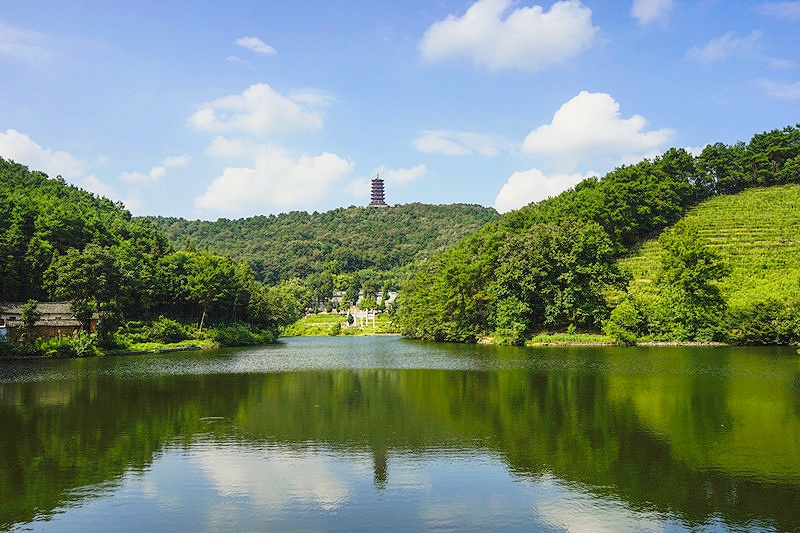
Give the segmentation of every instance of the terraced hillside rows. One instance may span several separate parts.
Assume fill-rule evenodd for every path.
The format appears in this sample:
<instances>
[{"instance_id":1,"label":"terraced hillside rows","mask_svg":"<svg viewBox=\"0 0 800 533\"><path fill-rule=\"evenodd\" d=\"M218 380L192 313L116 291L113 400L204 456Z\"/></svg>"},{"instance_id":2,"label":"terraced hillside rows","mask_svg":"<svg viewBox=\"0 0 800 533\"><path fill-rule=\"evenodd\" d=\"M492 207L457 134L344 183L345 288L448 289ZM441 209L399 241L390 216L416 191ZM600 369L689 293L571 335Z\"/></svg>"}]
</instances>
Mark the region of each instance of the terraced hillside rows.
<instances>
[{"instance_id":1,"label":"terraced hillside rows","mask_svg":"<svg viewBox=\"0 0 800 533\"><path fill-rule=\"evenodd\" d=\"M696 223L702 235L732 268L731 275L719 284L730 306L735 307L751 302L774 298L784 301L800 299L800 184L767 188L750 189L735 195L714 197L693 208L685 217ZM633 275L630 291L646 300L655 293L654 280L658 272L661 247L655 238L635 249L632 255L622 260L620 265Z\"/></svg>"}]
</instances>

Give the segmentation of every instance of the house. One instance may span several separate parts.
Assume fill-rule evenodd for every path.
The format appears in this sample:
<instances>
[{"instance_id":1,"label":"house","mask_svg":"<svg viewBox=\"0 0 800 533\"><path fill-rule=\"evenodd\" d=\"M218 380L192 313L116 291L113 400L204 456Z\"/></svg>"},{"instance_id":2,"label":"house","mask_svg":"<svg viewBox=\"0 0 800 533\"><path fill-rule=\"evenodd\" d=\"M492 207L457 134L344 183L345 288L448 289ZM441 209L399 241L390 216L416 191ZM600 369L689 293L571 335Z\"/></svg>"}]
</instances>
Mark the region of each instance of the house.
<instances>
[{"instance_id":1,"label":"house","mask_svg":"<svg viewBox=\"0 0 800 533\"><path fill-rule=\"evenodd\" d=\"M81 324L74 316L71 310L71 302L39 302L36 309L41 313L41 317L34 326L34 337L54 337L62 335L70 335L81 329ZM22 307L26 303L14 302L0 302L0 327L5 331L6 342L16 340L19 334L19 328L23 326L22 319ZM91 320L90 328L94 330L98 321L96 316Z\"/></svg>"}]
</instances>

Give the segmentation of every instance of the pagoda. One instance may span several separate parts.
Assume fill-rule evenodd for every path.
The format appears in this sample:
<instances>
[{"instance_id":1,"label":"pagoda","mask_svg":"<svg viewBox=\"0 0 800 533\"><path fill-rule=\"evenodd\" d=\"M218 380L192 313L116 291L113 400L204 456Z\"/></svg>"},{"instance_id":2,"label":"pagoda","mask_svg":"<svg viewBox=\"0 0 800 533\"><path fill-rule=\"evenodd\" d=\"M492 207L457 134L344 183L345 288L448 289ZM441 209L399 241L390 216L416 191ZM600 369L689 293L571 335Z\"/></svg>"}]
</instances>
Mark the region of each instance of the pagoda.
<instances>
[{"instance_id":1,"label":"pagoda","mask_svg":"<svg viewBox=\"0 0 800 533\"><path fill-rule=\"evenodd\" d=\"M386 207L387 205L384 199L384 184L383 180L379 176L377 173L376 176L371 182L371 201L368 206L371 207Z\"/></svg>"}]
</instances>

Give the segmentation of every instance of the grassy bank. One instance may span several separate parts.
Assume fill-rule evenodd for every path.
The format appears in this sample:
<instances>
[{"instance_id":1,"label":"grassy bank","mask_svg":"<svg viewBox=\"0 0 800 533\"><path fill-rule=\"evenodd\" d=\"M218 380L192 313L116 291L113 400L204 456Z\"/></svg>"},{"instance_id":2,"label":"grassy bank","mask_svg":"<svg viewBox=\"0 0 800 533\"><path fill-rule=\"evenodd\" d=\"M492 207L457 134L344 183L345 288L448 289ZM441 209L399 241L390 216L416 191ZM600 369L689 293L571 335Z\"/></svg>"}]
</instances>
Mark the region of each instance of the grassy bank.
<instances>
[{"instance_id":1,"label":"grassy bank","mask_svg":"<svg viewBox=\"0 0 800 533\"><path fill-rule=\"evenodd\" d=\"M281 336L342 336L388 334L396 334L400 331L392 322L388 314L382 313L377 315L375 325L361 326L356 323L348 324L347 314L321 313L316 315L311 314L302 318L295 323L282 329Z\"/></svg>"},{"instance_id":2,"label":"grassy bank","mask_svg":"<svg viewBox=\"0 0 800 533\"><path fill-rule=\"evenodd\" d=\"M248 325L240 323L220 325L200 330L194 325L188 325L162 317L151 323L131 322L113 332L88 333L83 332L51 338L35 338L23 337L17 342L0 344L0 356L12 357L41 356L52 358L87 357L131 353L145 353L205 349L210 349L226 346L250 346L274 343L277 337L275 332L255 329Z\"/></svg>"}]
</instances>

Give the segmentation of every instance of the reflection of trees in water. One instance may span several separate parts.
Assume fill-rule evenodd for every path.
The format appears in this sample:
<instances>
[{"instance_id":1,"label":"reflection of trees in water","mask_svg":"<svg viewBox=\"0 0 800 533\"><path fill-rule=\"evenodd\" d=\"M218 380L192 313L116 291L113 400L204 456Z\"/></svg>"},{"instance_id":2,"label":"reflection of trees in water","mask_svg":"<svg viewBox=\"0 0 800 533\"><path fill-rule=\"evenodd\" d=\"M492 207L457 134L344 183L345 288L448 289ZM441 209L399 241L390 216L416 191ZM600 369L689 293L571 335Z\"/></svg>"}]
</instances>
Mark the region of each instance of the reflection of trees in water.
<instances>
[{"instance_id":1,"label":"reflection of trees in water","mask_svg":"<svg viewBox=\"0 0 800 533\"><path fill-rule=\"evenodd\" d=\"M373 477L376 488L381 489L386 489L388 478L388 449L384 446L376 446L371 449L373 460Z\"/></svg>"},{"instance_id":2,"label":"reflection of trees in water","mask_svg":"<svg viewBox=\"0 0 800 533\"><path fill-rule=\"evenodd\" d=\"M662 381L590 371L535 371L351 370L242 375L170 376L143 380L98 378L46 383L3 384L0 411L0 438L5 456L0 478L0 527L32 519L35 513L62 505L70 489L119 478L127 469L149 466L155 453L167 443L231 437L246 442L270 442L304 446L312 443L347 453L371 450L374 485L381 490L389 484L389 456L393 451L422 453L449 448L486 448L501 455L515 474L531 479L545 471L599 494L618 496L635 509L650 509L682 515L689 523L701 523L715 512L731 523L746 524L752 517L771 516L780 527L789 527L800 501L797 478L784 483L686 462L699 457L699 452L676 449L676 443L691 442L698 449L719 438L721 429L705 426L728 425L737 418L728 381L718 377L729 363L721 359L716 369L700 376L689 373ZM658 408L669 395L687 399L691 406L667 414L669 428L655 428L642 402L651 397ZM797 402L797 373L788 397ZM223 417L220 423L208 424L209 417ZM635 390L635 383L651 389Z\"/></svg>"},{"instance_id":3,"label":"reflection of trees in water","mask_svg":"<svg viewBox=\"0 0 800 533\"><path fill-rule=\"evenodd\" d=\"M789 394L791 403L794 407L794 413L796 418L800 419L800 372L795 373L791 383L791 386L787 392Z\"/></svg>"}]
</instances>

